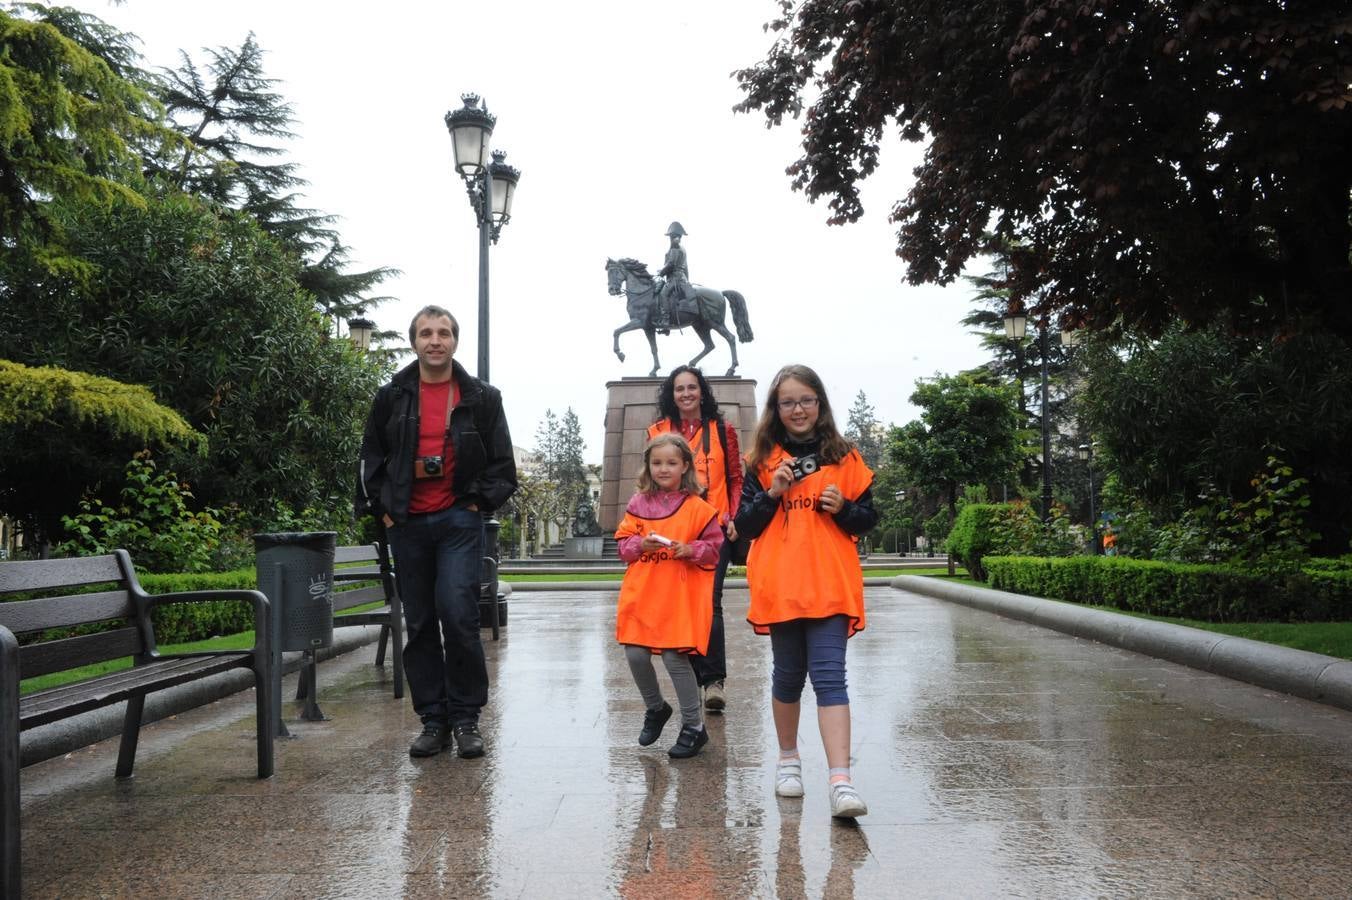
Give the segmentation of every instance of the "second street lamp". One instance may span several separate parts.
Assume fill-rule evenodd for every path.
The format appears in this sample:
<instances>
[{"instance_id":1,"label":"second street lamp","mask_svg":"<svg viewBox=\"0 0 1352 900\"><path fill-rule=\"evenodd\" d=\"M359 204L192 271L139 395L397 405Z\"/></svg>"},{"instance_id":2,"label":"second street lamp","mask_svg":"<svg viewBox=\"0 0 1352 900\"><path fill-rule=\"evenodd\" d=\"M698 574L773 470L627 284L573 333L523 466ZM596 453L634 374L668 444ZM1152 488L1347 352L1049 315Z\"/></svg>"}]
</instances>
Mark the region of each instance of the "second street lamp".
<instances>
[{"instance_id":1,"label":"second street lamp","mask_svg":"<svg viewBox=\"0 0 1352 900\"><path fill-rule=\"evenodd\" d=\"M497 242L502 227L510 220L512 203L521 172L506 163L504 151L490 151L490 140L496 120L477 94L462 94L463 107L445 114L445 122L451 135L456 172L463 178L479 230L478 359L477 377L489 382L489 244Z\"/></svg>"},{"instance_id":2,"label":"second street lamp","mask_svg":"<svg viewBox=\"0 0 1352 900\"><path fill-rule=\"evenodd\" d=\"M1049 324L1045 316L1037 320L1038 339L1041 359L1040 412L1042 447L1042 520L1045 526L1051 522L1053 499L1051 469L1049 406L1049 380L1048 367L1049 353L1048 340ZM1022 341L1026 335L1027 315L1019 310L1010 310L1003 319L1006 337L1016 341ZM1072 346L1079 334L1068 330L1062 332L1062 344Z\"/></svg>"},{"instance_id":3,"label":"second street lamp","mask_svg":"<svg viewBox=\"0 0 1352 900\"><path fill-rule=\"evenodd\" d=\"M1077 452L1078 458L1085 463L1088 477L1088 503L1092 545L1094 553L1099 555L1102 551L1099 539L1098 524L1096 519L1094 489L1093 466L1093 442L1079 445Z\"/></svg>"},{"instance_id":4,"label":"second street lamp","mask_svg":"<svg viewBox=\"0 0 1352 900\"><path fill-rule=\"evenodd\" d=\"M355 318L348 321L349 333L349 339L354 347L363 352L369 351L372 337L377 324L367 318Z\"/></svg>"}]
</instances>

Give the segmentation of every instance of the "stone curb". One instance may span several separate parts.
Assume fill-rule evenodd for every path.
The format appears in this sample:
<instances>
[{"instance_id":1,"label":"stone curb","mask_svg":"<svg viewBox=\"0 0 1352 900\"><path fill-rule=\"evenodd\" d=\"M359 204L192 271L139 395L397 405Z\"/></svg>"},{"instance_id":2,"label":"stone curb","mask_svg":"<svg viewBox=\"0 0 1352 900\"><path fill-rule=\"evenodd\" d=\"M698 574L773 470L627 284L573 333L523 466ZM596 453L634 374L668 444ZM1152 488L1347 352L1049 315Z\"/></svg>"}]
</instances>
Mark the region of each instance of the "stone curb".
<instances>
[{"instance_id":1,"label":"stone curb","mask_svg":"<svg viewBox=\"0 0 1352 900\"><path fill-rule=\"evenodd\" d=\"M1051 600L949 582L923 576L900 575L889 580L891 587L989 612L1173 662L1317 702L1352 710L1352 661L1170 623L1148 620Z\"/></svg>"},{"instance_id":2,"label":"stone curb","mask_svg":"<svg viewBox=\"0 0 1352 900\"><path fill-rule=\"evenodd\" d=\"M65 754L122 733L125 704L118 703L25 731L21 735L21 766L26 766ZM143 726L254 687L253 672L238 669L147 694L143 715ZM335 628L332 646L319 651L320 662L374 642L379 638L380 626L369 625ZM304 657L300 653L283 654L284 675L300 670Z\"/></svg>"}]
</instances>

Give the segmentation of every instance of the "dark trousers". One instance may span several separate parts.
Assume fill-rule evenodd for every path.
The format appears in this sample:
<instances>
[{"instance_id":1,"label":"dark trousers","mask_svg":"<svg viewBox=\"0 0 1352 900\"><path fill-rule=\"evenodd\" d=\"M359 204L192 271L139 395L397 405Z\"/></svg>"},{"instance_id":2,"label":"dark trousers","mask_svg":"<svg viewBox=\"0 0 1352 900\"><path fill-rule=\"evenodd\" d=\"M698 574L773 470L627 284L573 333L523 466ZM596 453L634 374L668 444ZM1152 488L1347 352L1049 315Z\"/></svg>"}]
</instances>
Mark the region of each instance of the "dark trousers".
<instances>
[{"instance_id":1,"label":"dark trousers","mask_svg":"<svg viewBox=\"0 0 1352 900\"><path fill-rule=\"evenodd\" d=\"M713 613L707 654L703 656L694 655L690 658L701 688L711 683L726 680L726 655L722 600L724 580L730 561L732 549L731 541L725 539L721 548L716 570L712 598Z\"/></svg>"},{"instance_id":2,"label":"dark trousers","mask_svg":"<svg viewBox=\"0 0 1352 900\"><path fill-rule=\"evenodd\" d=\"M410 516L408 521L388 530L406 625L406 644L402 655L414 710L424 722L460 723L477 721L481 708L486 704L489 684L485 656L479 633L479 597L484 538L481 513L459 506L437 512Z\"/></svg>"}]
</instances>

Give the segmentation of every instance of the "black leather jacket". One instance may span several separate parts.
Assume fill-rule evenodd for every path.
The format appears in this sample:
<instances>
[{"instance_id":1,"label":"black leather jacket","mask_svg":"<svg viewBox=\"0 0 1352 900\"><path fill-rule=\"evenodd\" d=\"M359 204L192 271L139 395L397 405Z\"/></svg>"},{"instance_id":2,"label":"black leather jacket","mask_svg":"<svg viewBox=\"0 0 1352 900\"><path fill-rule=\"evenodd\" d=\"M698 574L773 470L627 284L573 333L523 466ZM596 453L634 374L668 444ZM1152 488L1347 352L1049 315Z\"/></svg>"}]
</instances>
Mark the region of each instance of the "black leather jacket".
<instances>
[{"instance_id":1,"label":"black leather jacket","mask_svg":"<svg viewBox=\"0 0 1352 900\"><path fill-rule=\"evenodd\" d=\"M398 524L407 518L413 480L413 461L418 441L419 366L416 361L399 371L375 396L362 441L356 509L359 515L369 512L379 521L385 513ZM459 401L452 414L450 423L454 453L452 487L457 504L476 503L481 511L492 512L508 500L518 485L512 444L498 389L469 375L459 363L452 360L453 376L460 389Z\"/></svg>"}]
</instances>

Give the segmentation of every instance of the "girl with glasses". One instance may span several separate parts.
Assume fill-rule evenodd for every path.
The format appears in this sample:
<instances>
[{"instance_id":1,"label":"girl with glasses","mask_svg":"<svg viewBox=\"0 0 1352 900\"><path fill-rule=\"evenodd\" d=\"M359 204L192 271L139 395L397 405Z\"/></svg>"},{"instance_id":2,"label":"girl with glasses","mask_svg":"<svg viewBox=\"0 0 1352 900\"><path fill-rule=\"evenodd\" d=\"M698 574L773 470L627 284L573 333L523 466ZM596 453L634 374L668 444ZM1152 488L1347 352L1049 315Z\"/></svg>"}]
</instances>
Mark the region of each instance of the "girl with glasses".
<instances>
[{"instance_id":1,"label":"girl with glasses","mask_svg":"<svg viewBox=\"0 0 1352 900\"><path fill-rule=\"evenodd\" d=\"M832 816L852 819L865 814L868 808L852 783L850 771L850 718L845 665L847 639L865 628L862 573L855 538L875 528L878 517L871 503L872 474L860 455L838 431L821 378L809 367L789 364L773 380L752 442L735 529L743 538L753 538L747 565L751 601L747 618L757 633L770 635L773 658L772 711L779 748L775 793L782 797L803 797L802 765L797 744L801 694L810 676L816 698L819 728L826 755Z\"/></svg>"}]
</instances>

